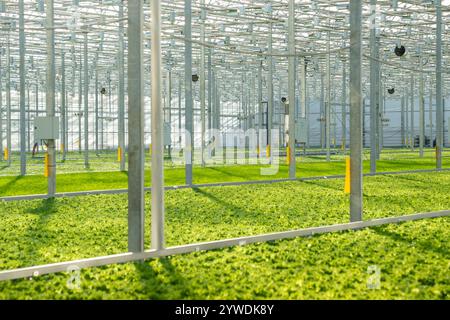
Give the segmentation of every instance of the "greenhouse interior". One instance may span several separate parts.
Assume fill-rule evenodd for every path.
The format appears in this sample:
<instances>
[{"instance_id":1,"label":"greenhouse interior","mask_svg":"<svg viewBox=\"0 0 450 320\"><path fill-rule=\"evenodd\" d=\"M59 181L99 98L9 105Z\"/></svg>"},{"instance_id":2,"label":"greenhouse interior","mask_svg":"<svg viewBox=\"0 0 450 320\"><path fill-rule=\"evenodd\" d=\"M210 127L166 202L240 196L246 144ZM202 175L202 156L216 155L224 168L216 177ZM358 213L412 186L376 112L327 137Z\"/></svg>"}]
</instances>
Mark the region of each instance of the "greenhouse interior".
<instances>
[{"instance_id":1,"label":"greenhouse interior","mask_svg":"<svg viewBox=\"0 0 450 320\"><path fill-rule=\"evenodd\" d=\"M450 0L96 0L0 0L0 300L33 299L256 300L413 299L450 300L450 31Z\"/></svg>"}]
</instances>

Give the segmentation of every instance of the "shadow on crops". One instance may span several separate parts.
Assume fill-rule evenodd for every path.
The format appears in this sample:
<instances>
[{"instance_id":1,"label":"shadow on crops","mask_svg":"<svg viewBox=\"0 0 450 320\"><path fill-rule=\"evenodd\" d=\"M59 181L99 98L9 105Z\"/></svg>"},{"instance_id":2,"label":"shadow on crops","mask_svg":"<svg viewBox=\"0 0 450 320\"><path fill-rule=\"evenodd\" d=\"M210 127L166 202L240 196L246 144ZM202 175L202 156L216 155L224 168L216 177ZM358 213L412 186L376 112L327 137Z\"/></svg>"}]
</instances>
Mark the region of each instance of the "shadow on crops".
<instances>
[{"instance_id":1,"label":"shadow on crops","mask_svg":"<svg viewBox=\"0 0 450 320\"><path fill-rule=\"evenodd\" d=\"M317 187L331 189L331 190L340 192L344 190L343 189L340 185L330 185L323 183L311 180L306 180L308 181L301 181L304 183L317 186Z\"/></svg>"},{"instance_id":2,"label":"shadow on crops","mask_svg":"<svg viewBox=\"0 0 450 320\"><path fill-rule=\"evenodd\" d=\"M431 251L445 257L450 257L450 251L442 247L436 247L432 242L427 239L425 241L421 240L415 241L413 242L413 239L407 238L397 233L386 230L387 229L383 227L373 228L376 233L382 236L390 238L395 241L402 242L406 243L410 245L413 243L416 247L420 247L421 250L427 251ZM425 236L422 234L421 239Z\"/></svg>"},{"instance_id":3,"label":"shadow on crops","mask_svg":"<svg viewBox=\"0 0 450 320\"><path fill-rule=\"evenodd\" d=\"M16 176L16 177L0 187L0 194L4 195L8 193L9 190L13 188L16 183L24 177L22 176Z\"/></svg>"},{"instance_id":4,"label":"shadow on crops","mask_svg":"<svg viewBox=\"0 0 450 320\"><path fill-rule=\"evenodd\" d=\"M235 170L231 169L226 169L222 167L210 167L209 169L220 173L221 174L226 176L233 177L241 178L245 180L250 178L252 176L245 174L238 174ZM234 170L231 172L229 171Z\"/></svg>"},{"instance_id":5,"label":"shadow on crops","mask_svg":"<svg viewBox=\"0 0 450 320\"><path fill-rule=\"evenodd\" d=\"M248 212L240 207L233 204L229 202L223 200L210 193L203 190L199 188L193 188L193 191L206 197L227 209L231 209L232 211L236 213L240 216L242 216L248 213Z\"/></svg>"},{"instance_id":6,"label":"shadow on crops","mask_svg":"<svg viewBox=\"0 0 450 320\"><path fill-rule=\"evenodd\" d=\"M190 289L191 285L176 269L168 258L161 258L157 260L162 266L162 270L156 270L151 266L149 262L135 262L134 265L139 275L143 291L146 296L151 299L182 299L189 298L191 295Z\"/></svg>"},{"instance_id":7,"label":"shadow on crops","mask_svg":"<svg viewBox=\"0 0 450 320\"><path fill-rule=\"evenodd\" d=\"M44 263L49 261L42 261L39 252L41 248L46 248L50 242L55 241L55 237L48 231L47 226L50 219L52 218L53 214L57 212L55 198L50 198L41 200L38 206L29 209L24 212L30 213L38 216L38 219L32 221L27 231L23 236L24 242L26 246L23 250L23 254L27 256L21 256L21 260L28 265L34 265L38 263Z\"/></svg>"}]
</instances>

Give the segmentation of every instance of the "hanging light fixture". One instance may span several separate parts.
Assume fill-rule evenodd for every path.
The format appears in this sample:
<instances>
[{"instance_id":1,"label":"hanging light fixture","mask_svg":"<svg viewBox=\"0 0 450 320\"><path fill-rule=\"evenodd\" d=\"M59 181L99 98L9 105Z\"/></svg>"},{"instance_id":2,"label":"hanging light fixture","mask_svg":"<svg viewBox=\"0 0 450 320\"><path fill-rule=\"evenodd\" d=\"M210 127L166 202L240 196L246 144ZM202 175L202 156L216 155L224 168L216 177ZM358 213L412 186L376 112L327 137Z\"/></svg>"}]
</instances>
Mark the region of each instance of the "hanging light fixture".
<instances>
[{"instance_id":1,"label":"hanging light fixture","mask_svg":"<svg viewBox=\"0 0 450 320\"><path fill-rule=\"evenodd\" d=\"M402 45L396 45L395 50L394 48L394 53L399 57L403 56L405 54L406 50L406 48Z\"/></svg>"}]
</instances>

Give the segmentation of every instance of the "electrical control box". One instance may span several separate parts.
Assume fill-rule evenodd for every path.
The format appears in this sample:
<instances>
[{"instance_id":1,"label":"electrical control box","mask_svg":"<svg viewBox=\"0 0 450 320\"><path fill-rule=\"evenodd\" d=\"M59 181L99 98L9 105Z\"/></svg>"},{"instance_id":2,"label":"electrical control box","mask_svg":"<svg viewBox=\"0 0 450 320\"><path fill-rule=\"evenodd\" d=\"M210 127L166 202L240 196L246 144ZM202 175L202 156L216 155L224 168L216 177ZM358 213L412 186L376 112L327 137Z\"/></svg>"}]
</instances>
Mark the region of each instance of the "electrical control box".
<instances>
[{"instance_id":1,"label":"electrical control box","mask_svg":"<svg viewBox=\"0 0 450 320\"><path fill-rule=\"evenodd\" d=\"M171 127L170 123L166 122L164 122L163 129L163 140L164 146L169 146L172 144L171 137Z\"/></svg>"},{"instance_id":2,"label":"electrical control box","mask_svg":"<svg viewBox=\"0 0 450 320\"><path fill-rule=\"evenodd\" d=\"M297 120L296 118L295 129L295 138L297 143L306 143L307 141L307 122L306 118L298 118Z\"/></svg>"},{"instance_id":3,"label":"electrical control box","mask_svg":"<svg viewBox=\"0 0 450 320\"><path fill-rule=\"evenodd\" d=\"M59 139L59 117L37 117L34 121L34 136L37 143L43 140L54 140Z\"/></svg>"}]
</instances>

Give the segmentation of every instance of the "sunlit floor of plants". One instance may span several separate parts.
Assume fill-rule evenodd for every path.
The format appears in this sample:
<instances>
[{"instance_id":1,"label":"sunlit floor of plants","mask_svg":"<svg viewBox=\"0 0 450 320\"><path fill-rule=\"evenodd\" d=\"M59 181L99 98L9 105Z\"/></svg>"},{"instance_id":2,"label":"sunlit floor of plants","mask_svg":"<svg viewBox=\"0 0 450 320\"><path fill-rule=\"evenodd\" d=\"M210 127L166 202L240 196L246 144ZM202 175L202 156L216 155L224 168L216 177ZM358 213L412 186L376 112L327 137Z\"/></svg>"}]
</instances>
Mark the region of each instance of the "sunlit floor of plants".
<instances>
[{"instance_id":1,"label":"sunlit floor of plants","mask_svg":"<svg viewBox=\"0 0 450 320\"><path fill-rule=\"evenodd\" d=\"M81 154L72 153L67 156L72 160L57 164L57 192L65 192L112 189L125 189L128 185L126 171L120 173L117 161L115 161L116 153L101 153L99 157L92 153L91 168L78 171L76 165L83 169ZM195 165L193 171L193 180L194 184L218 182L229 182L288 178L288 169L285 158L281 156L277 170L274 175L261 175L261 168L268 165L252 164L205 165L207 166ZM377 164L377 171L398 171L432 169L436 168L434 153L430 150L426 150L424 157L420 159L417 149L414 153L407 149L388 149L383 152ZM43 175L43 160L35 160L38 164L40 174L33 174L25 176L11 175L0 176L0 196L6 196L32 194L41 194L47 192L47 180ZM298 178L316 176L340 175L345 174L345 155L333 155L330 162L325 161L325 155L309 156L298 156L296 165ZM170 161L166 160L165 174L165 185L185 185L185 167L171 165ZM443 168L450 168L450 150L446 150L443 154ZM147 155L145 185L150 187L150 159ZM364 158L364 172L370 172L370 154L366 151ZM12 169L5 166L0 170L0 174ZM19 164L16 160L13 164L17 171ZM35 168L31 162L30 168ZM71 174L72 170L77 172Z\"/></svg>"},{"instance_id":2,"label":"sunlit floor of plants","mask_svg":"<svg viewBox=\"0 0 450 320\"><path fill-rule=\"evenodd\" d=\"M58 299L260 299L365 299L450 299L450 217L444 217L365 229L358 231L344 232L181 255L139 263L106 266L81 270L79 289L67 287L69 275L65 273L46 275L34 278L0 282L0 299L41 299L45 298ZM343 180L323 180L317 181L176 190L166 191L166 241L168 246L331 224L348 222L348 195L343 194ZM127 195L99 195L71 198L0 203L0 270L123 252L127 250ZM368 177L364 179L364 219L369 219L449 209L450 172L430 173ZM150 247L150 195L146 196L146 247ZM380 270L379 283L373 274L368 274L368 269Z\"/></svg>"}]
</instances>

